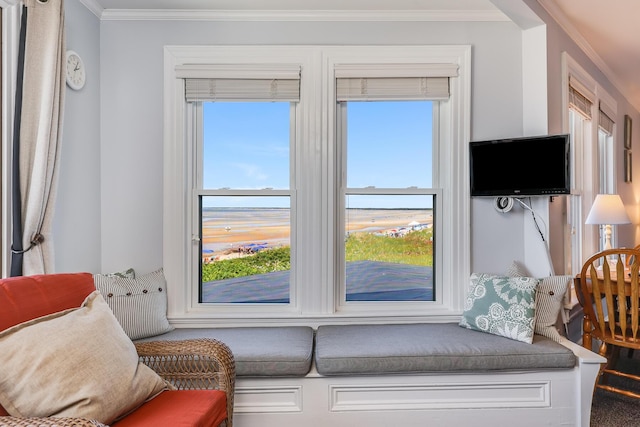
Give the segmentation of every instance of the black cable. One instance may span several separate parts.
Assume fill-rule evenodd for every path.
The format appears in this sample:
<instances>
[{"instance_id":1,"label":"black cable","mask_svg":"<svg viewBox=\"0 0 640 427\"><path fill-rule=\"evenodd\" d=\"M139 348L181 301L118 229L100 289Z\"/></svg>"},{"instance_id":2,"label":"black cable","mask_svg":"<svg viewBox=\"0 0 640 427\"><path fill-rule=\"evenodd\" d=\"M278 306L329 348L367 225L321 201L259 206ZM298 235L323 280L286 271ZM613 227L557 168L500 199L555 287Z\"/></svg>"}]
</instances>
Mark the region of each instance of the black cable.
<instances>
[{"instance_id":1,"label":"black cable","mask_svg":"<svg viewBox=\"0 0 640 427\"><path fill-rule=\"evenodd\" d=\"M528 205L524 202L518 198L515 198L523 207L527 209L531 212L534 224L540 235L542 241L546 250L547 259L549 264L550 272L551 276L555 275L549 247L539 226L534 210ZM528 197L530 204L532 198ZM566 328L566 322L565 325Z\"/></svg>"},{"instance_id":2,"label":"black cable","mask_svg":"<svg viewBox=\"0 0 640 427\"><path fill-rule=\"evenodd\" d=\"M535 213L533 209L530 209L533 220L537 230L538 230L539 233L543 242L545 242L545 239L543 234L539 226L536 218ZM531 199L529 196L529 204L531 204Z\"/></svg>"},{"instance_id":3,"label":"black cable","mask_svg":"<svg viewBox=\"0 0 640 427\"><path fill-rule=\"evenodd\" d=\"M543 242L547 243L546 242L544 235L540 228L534 211L530 206L531 202L531 198L529 197L528 196L529 205L528 205L520 199L519 198L515 198L520 204L530 211L533 219L534 224Z\"/></svg>"}]
</instances>

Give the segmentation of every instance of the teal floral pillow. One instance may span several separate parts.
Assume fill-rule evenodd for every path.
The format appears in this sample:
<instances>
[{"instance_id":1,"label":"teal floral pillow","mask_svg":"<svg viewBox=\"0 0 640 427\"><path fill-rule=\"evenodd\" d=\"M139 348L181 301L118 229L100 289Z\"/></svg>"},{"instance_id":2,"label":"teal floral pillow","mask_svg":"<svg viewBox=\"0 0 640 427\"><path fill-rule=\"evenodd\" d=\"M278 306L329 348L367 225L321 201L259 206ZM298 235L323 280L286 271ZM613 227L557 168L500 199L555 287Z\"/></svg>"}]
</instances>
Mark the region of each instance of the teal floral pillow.
<instances>
[{"instance_id":1,"label":"teal floral pillow","mask_svg":"<svg viewBox=\"0 0 640 427\"><path fill-rule=\"evenodd\" d=\"M108 277L115 277L122 278L135 279L135 271L133 268L129 268L129 269L122 271L111 273L104 274Z\"/></svg>"},{"instance_id":2,"label":"teal floral pillow","mask_svg":"<svg viewBox=\"0 0 640 427\"><path fill-rule=\"evenodd\" d=\"M469 291L465 301L463 314L459 325L466 328L493 334L528 343L532 343L534 334L536 299L536 289L540 280L529 277L509 277L486 274L473 273L470 278L471 282Z\"/></svg>"}]
</instances>

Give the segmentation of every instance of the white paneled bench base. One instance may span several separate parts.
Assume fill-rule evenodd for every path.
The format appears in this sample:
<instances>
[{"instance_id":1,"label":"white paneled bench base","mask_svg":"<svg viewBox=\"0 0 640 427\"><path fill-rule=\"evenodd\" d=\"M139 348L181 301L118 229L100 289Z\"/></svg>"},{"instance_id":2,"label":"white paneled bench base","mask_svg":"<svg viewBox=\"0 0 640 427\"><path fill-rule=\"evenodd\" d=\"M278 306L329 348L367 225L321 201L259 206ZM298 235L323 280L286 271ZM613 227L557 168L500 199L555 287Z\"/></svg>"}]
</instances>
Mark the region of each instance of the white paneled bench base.
<instances>
[{"instance_id":1,"label":"white paneled bench base","mask_svg":"<svg viewBox=\"0 0 640 427\"><path fill-rule=\"evenodd\" d=\"M569 341L559 344L536 334L533 345L462 328L453 323L400 325L344 325L320 326L316 331L308 327L238 328L182 328L150 339L180 339L188 337L210 337L225 341L234 353L237 373L234 419L235 427L330 426L334 427L441 426L471 425L568 426L589 427L591 402L595 378L603 358Z\"/></svg>"}]
</instances>

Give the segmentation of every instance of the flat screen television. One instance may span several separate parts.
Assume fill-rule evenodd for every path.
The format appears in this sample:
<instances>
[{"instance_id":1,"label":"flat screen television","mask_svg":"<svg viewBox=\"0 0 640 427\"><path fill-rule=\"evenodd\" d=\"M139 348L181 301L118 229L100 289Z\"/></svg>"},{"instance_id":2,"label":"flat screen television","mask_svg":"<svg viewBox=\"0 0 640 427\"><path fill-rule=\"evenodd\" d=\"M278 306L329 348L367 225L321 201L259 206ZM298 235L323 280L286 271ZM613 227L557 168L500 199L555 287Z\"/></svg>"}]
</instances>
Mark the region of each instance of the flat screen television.
<instances>
[{"instance_id":1,"label":"flat screen television","mask_svg":"<svg viewBox=\"0 0 640 427\"><path fill-rule=\"evenodd\" d=\"M570 138L567 134L530 137L524 137L470 142L469 146L470 162L470 174L471 196L541 196L570 194Z\"/></svg>"}]
</instances>

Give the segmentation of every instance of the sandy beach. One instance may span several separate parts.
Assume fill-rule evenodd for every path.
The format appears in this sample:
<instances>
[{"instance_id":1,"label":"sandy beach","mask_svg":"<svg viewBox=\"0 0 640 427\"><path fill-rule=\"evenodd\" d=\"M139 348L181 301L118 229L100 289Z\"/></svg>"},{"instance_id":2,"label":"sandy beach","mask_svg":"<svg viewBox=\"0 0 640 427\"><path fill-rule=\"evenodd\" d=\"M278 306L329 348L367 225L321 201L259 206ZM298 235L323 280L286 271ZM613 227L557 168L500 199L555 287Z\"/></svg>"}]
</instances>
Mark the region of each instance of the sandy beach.
<instances>
[{"instance_id":1,"label":"sandy beach","mask_svg":"<svg viewBox=\"0 0 640 427\"><path fill-rule=\"evenodd\" d=\"M238 211L225 211L205 212L205 217L203 221L203 258L205 262L237 256L242 256L240 248L250 244L263 244L267 247L276 247L290 244L289 235L289 209L246 209ZM404 227L408 227L410 223L418 223L424 226L432 224L433 220L432 211L423 209L418 210L374 209L348 209L346 221L348 232L383 232Z\"/></svg>"}]
</instances>

